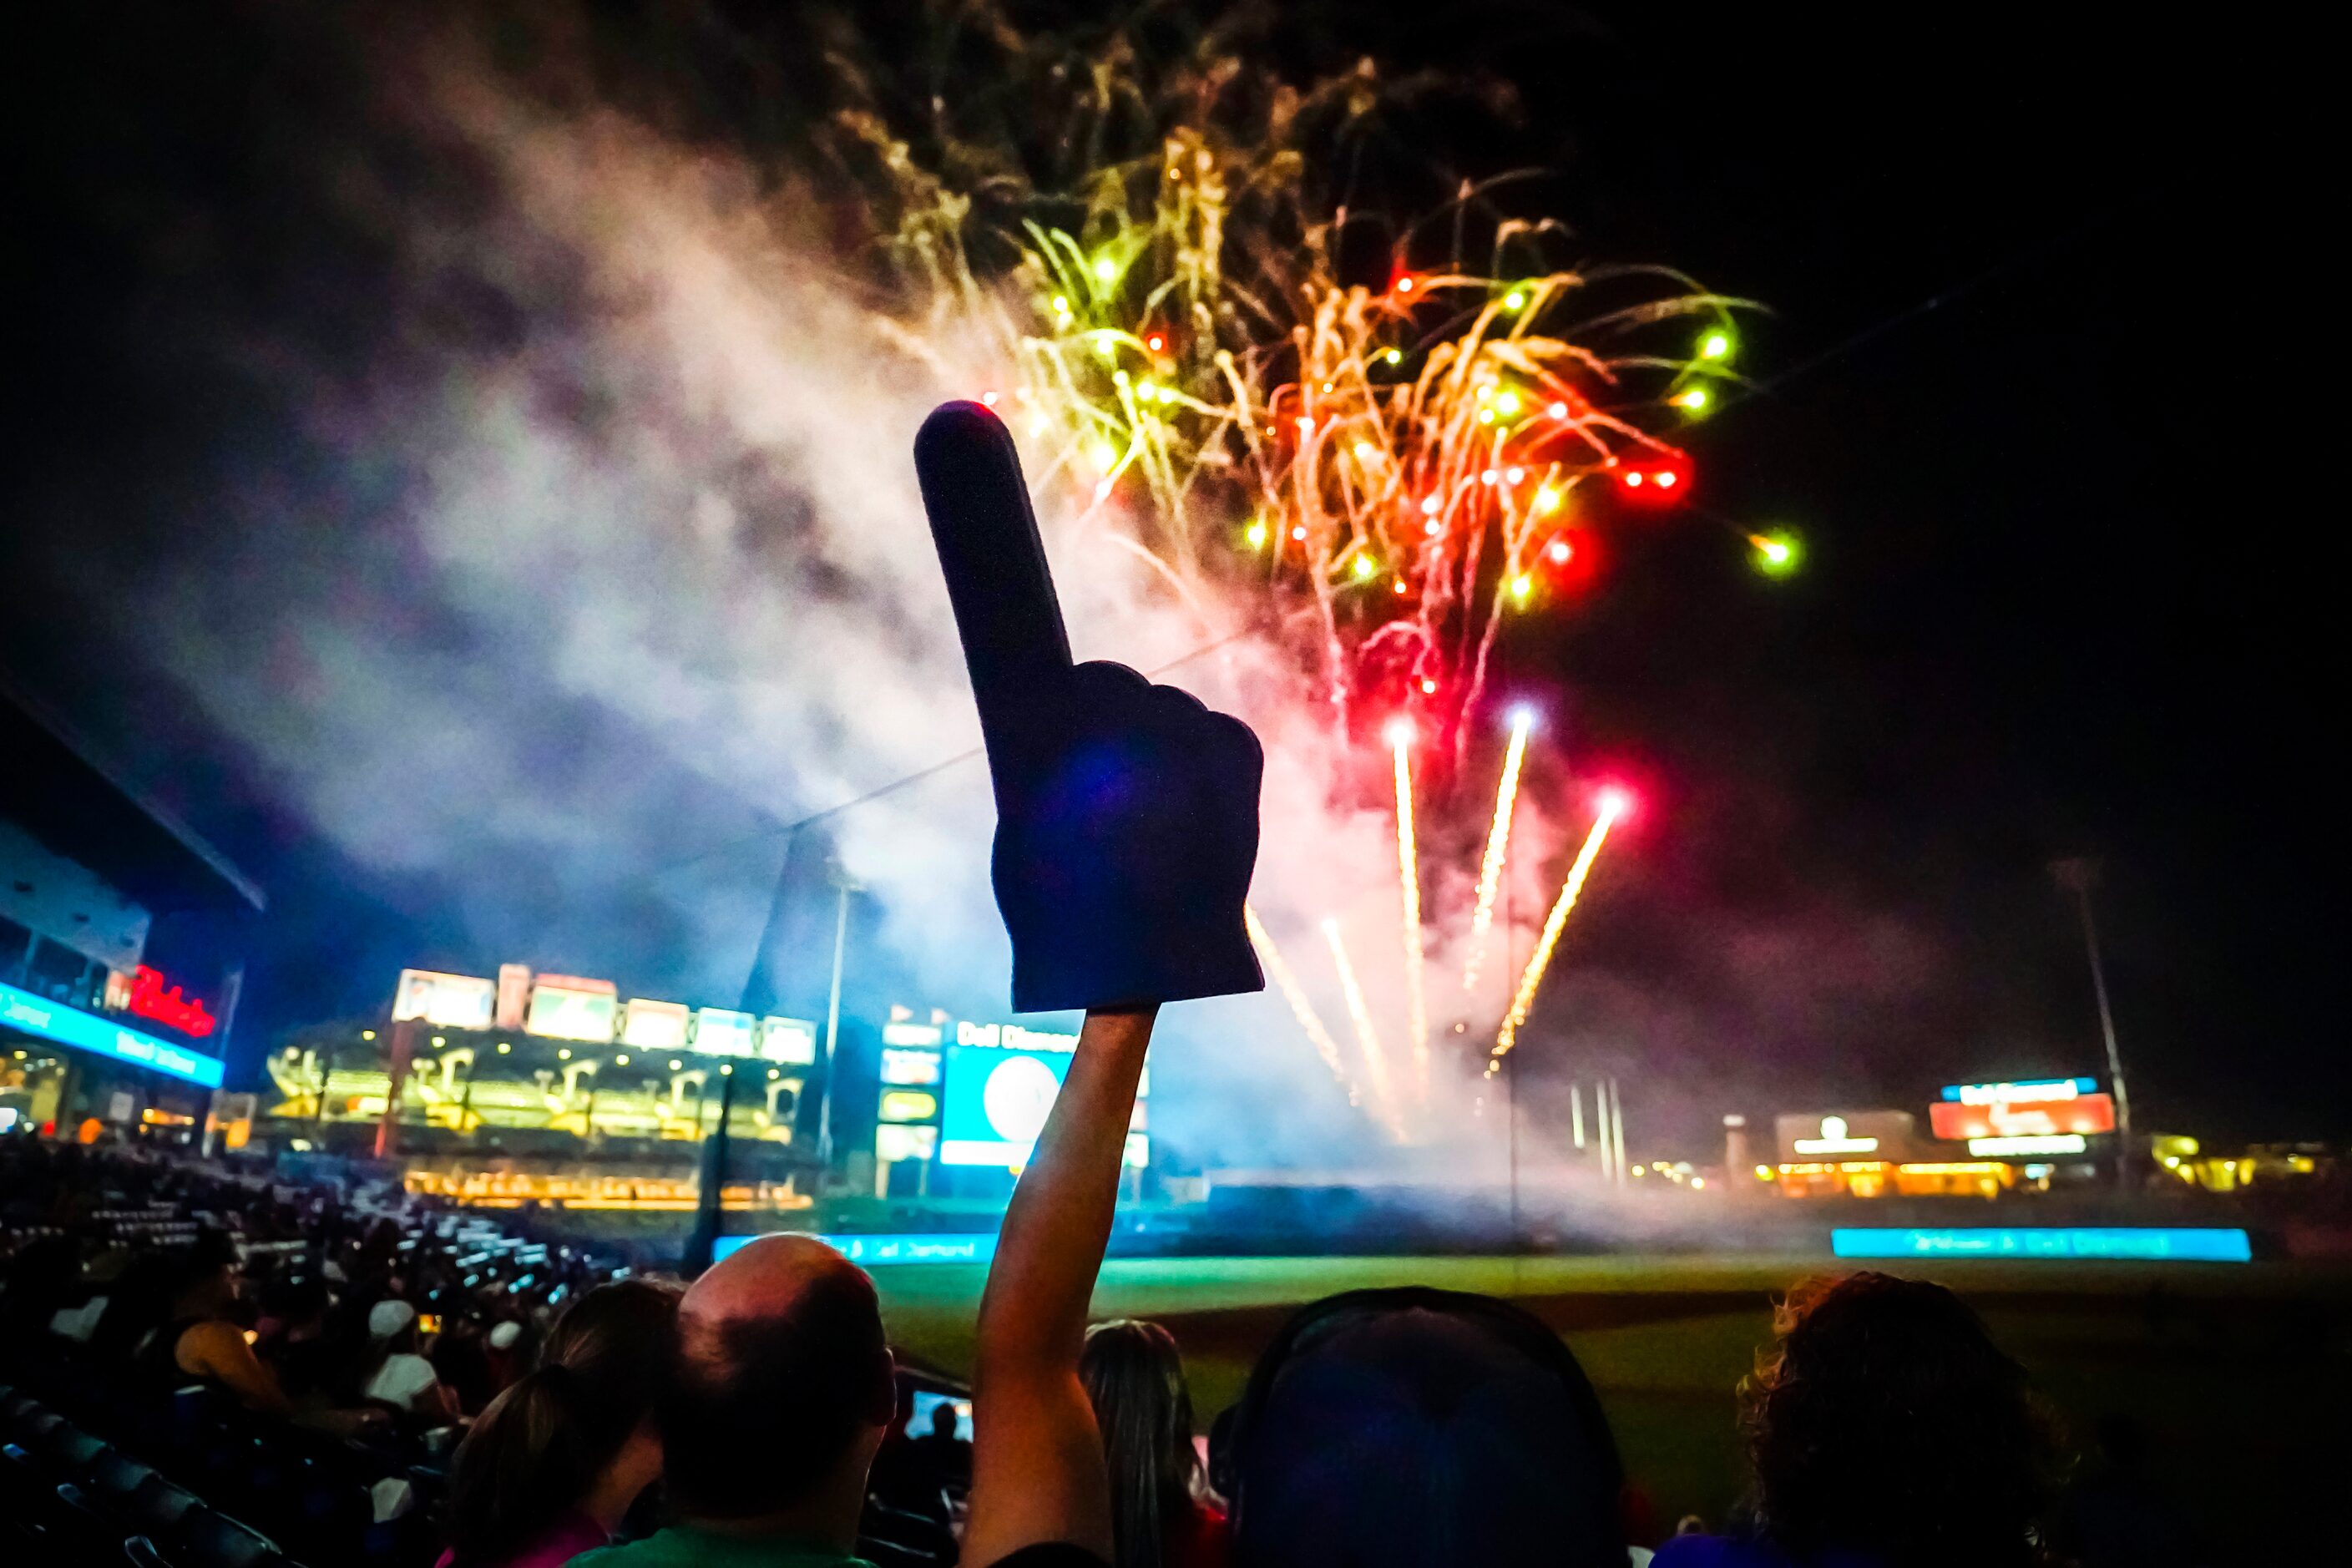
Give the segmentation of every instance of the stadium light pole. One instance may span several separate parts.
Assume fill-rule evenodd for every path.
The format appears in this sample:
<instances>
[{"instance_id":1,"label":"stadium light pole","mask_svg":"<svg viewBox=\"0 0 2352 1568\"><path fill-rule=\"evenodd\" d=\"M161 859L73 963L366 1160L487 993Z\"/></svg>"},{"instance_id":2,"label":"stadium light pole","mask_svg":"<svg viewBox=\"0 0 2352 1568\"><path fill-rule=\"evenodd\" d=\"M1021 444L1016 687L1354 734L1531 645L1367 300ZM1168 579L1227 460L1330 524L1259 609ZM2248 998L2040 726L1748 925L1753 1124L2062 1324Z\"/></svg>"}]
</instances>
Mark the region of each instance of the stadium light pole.
<instances>
[{"instance_id":1,"label":"stadium light pole","mask_svg":"<svg viewBox=\"0 0 2352 1568\"><path fill-rule=\"evenodd\" d=\"M2075 857L2053 861L2049 869L2061 889L2074 895L2085 942L2116 1110L2119 1148L2116 1173L2119 1184L2128 1188L2131 1174L2132 1131L2129 1098L2119 1051L2092 908L2091 894L2099 879L2099 862L2090 858Z\"/></svg>"}]
</instances>

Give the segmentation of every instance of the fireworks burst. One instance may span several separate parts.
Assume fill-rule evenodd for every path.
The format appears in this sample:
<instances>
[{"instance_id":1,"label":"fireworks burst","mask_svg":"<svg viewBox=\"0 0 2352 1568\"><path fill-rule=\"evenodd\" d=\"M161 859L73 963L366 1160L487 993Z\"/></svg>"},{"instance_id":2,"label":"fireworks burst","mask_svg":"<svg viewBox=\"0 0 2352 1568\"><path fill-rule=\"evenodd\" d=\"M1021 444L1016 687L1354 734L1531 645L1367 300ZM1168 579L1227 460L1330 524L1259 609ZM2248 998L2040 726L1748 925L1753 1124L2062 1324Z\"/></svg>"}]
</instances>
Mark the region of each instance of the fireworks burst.
<instances>
[{"instance_id":1,"label":"fireworks burst","mask_svg":"<svg viewBox=\"0 0 2352 1568\"><path fill-rule=\"evenodd\" d=\"M1143 50L1117 28L1081 42L1028 37L987 5L956 10L965 44L994 51L1003 89L992 111L874 87L833 119L828 145L872 236L877 331L950 387L987 401L1020 436L1041 507L1075 514L1136 557L1213 639L1260 626L1343 742L1385 738L1392 749L1409 1079L1396 1082L1336 921L1323 924L1375 1117L1401 1135L1403 1089L1425 1108L1432 1078L1417 816L1444 809L1482 707L1499 635L1512 618L1572 607L1600 533L1690 496L1696 469L1675 437L1737 384L1732 301L1665 269L1561 268L1557 225L1510 217L1469 184L1445 208L1455 239L1441 258L1423 241L1429 226L1387 227L1389 264L1369 277L1359 233L1380 217L1320 183L1393 101L1430 84L1383 79L1369 64L1301 89L1278 81L1213 26L1186 48ZM1515 719L1468 922L1463 987L1475 993L1507 864L1529 727ZM1614 812L1605 809L1571 870L1504 1019L1493 1055L1511 1049ZM1254 910L1249 935L1318 1058L1349 1083L1341 1050ZM1793 541L1759 534L1749 543L1767 572L1795 562Z\"/></svg>"}]
</instances>

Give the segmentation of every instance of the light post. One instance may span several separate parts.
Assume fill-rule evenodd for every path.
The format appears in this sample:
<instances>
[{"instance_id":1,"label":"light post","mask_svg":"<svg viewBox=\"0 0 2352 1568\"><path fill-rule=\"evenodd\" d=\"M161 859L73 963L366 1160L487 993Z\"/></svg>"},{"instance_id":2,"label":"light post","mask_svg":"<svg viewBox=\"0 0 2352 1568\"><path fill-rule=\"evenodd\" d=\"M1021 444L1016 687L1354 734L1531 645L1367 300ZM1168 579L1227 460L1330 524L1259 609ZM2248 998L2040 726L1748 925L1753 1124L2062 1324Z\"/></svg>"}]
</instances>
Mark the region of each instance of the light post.
<instances>
[{"instance_id":1,"label":"light post","mask_svg":"<svg viewBox=\"0 0 2352 1568\"><path fill-rule=\"evenodd\" d=\"M2060 887L2075 896L2087 952L2116 1110L2119 1148L2117 1173L2119 1184L2128 1187L2131 1177L2132 1133L2130 1105L2092 910L2091 892L2099 879L2099 863L2095 859L2078 857L2054 860L2049 868Z\"/></svg>"}]
</instances>

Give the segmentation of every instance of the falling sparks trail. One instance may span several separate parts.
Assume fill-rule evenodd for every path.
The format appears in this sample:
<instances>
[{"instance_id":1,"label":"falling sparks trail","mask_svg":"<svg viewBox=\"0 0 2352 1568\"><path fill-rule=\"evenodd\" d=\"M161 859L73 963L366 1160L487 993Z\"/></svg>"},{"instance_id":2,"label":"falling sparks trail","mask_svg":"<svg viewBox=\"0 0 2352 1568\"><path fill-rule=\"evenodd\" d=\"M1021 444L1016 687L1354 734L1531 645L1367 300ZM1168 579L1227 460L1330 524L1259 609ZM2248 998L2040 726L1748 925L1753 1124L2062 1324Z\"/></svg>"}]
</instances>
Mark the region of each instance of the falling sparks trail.
<instances>
[{"instance_id":1,"label":"falling sparks trail","mask_svg":"<svg viewBox=\"0 0 2352 1568\"><path fill-rule=\"evenodd\" d=\"M1506 861L1521 765L1530 727L1529 716L1522 712L1513 717L1511 738L1501 777L1492 822L1481 870L1462 983L1465 992L1474 991L1493 920L1496 893Z\"/></svg>"},{"instance_id":2,"label":"falling sparks trail","mask_svg":"<svg viewBox=\"0 0 2352 1568\"><path fill-rule=\"evenodd\" d=\"M1412 736L1400 732L1393 738L1397 814L1397 838L1402 923L1402 941L1408 1002L1408 1024L1414 1092L1417 1101L1425 1102L1429 1089L1429 1073L1423 940L1409 752Z\"/></svg>"},{"instance_id":3,"label":"falling sparks trail","mask_svg":"<svg viewBox=\"0 0 2352 1568\"><path fill-rule=\"evenodd\" d=\"M1333 1077L1348 1088L1351 1103L1357 1100L1355 1087L1348 1079L1336 1041L1316 1014L1303 988L1280 954L1253 906L1244 904L1245 931L1273 979L1321 1059Z\"/></svg>"},{"instance_id":4,"label":"falling sparks trail","mask_svg":"<svg viewBox=\"0 0 2352 1568\"><path fill-rule=\"evenodd\" d=\"M1563 928L1609 831L1622 806L1612 799L1603 801L1601 812L1578 855L1546 921L1535 951L1524 973L1492 1052L1492 1059L1497 1060L1515 1047L1517 1029L1524 1023Z\"/></svg>"},{"instance_id":5,"label":"falling sparks trail","mask_svg":"<svg viewBox=\"0 0 2352 1568\"><path fill-rule=\"evenodd\" d=\"M1379 1115L1396 1131L1402 1133L1385 1058L1360 985L1341 938L1338 920L1327 918L1322 928L1332 952L1353 1027L1364 1059L1366 1074Z\"/></svg>"}]
</instances>

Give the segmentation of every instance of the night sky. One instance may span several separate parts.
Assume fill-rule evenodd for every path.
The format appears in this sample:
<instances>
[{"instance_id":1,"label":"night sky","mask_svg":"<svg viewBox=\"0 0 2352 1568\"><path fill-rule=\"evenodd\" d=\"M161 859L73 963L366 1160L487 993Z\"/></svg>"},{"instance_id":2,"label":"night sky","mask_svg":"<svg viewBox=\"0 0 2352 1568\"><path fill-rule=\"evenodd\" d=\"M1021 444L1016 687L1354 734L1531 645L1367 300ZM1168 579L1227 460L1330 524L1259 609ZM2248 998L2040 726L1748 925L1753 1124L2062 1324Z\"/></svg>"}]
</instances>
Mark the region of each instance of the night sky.
<instances>
[{"instance_id":1,"label":"night sky","mask_svg":"<svg viewBox=\"0 0 2352 1568\"><path fill-rule=\"evenodd\" d=\"M1509 122L1438 131L1437 154L1467 173L1549 170L1526 198L1569 221L1580 254L1671 264L1770 310L1745 324L1741 363L1762 385L1691 437L1711 513L1803 536L1806 570L1783 583L1755 575L1732 529L1693 516L1631 539L1589 612L1508 647L1509 679L1564 683L1578 743L1638 775L1646 792L1612 905L1530 1032L1530 1073L1550 1049L1628 1074L1631 1118L1700 1153L1719 1111L1918 1103L1956 1077L2103 1072L2080 934L2044 867L2063 853L2105 860L2098 910L2140 1127L2261 1139L2352 1137L2352 1066L2334 1003L2347 868L2325 736L2341 726L2344 552L2321 475L2335 448L2300 430L2333 399L2342 322L2316 234L2334 184L2285 78L2253 63L2295 40L2134 35L2020 9L1835 17L1754 5L1696 22L1689 9L1462 3L1381 16L1361 5L1287 6L1276 46L1292 62L1329 66L1358 52L1508 82L1518 100ZM171 554L177 511L274 413L236 367L187 347L215 321L300 320L313 342L370 353L370 236L318 232L296 187L305 138L363 135L366 48L339 47L267 6L127 6L50 36L38 94L12 107L32 191L9 222L18 262L0 659L271 889L275 913L254 935L257 1033L376 1005L392 969L457 941L456 868L391 877L356 866L312 831L266 767L193 715L136 631L92 612L124 563ZM584 28L619 96L707 67L717 84L698 112L758 127L757 93L725 33L686 6L613 7ZM789 49L790 29L770 23L740 37ZM1721 1085L1703 1098L1675 1092L1695 1073Z\"/></svg>"}]
</instances>

